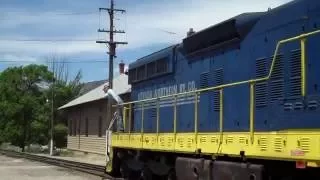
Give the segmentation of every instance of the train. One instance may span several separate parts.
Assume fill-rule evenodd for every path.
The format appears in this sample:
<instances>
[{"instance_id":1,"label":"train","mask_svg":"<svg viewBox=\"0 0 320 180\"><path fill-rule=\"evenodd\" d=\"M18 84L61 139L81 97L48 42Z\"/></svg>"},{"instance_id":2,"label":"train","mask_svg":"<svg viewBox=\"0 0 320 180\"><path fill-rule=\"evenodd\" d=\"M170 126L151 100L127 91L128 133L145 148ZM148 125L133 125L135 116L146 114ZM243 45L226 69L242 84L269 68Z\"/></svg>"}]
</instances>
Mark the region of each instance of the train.
<instances>
[{"instance_id":1,"label":"train","mask_svg":"<svg viewBox=\"0 0 320 180\"><path fill-rule=\"evenodd\" d=\"M262 12L244 13L202 30L196 32L191 29L180 43L175 44L136 60L129 65L128 79L131 86L131 102L126 102L116 105L120 110L117 117L123 123L114 123L116 127L107 129L107 159L106 172L129 179L221 180L229 179L236 180L263 180L320 179L320 60L320 0L294 0L281 6Z\"/></svg>"}]
</instances>

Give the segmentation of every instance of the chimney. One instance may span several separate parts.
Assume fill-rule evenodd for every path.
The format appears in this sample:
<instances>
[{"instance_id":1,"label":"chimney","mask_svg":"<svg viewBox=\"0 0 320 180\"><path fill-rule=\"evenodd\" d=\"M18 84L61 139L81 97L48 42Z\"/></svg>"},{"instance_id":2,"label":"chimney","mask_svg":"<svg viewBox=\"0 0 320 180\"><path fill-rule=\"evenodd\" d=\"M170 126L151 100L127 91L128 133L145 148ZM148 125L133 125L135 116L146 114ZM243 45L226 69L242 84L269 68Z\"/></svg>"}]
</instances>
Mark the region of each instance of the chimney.
<instances>
[{"instance_id":1,"label":"chimney","mask_svg":"<svg viewBox=\"0 0 320 180\"><path fill-rule=\"evenodd\" d=\"M188 32L187 33L187 37L191 36L191 35L195 34L195 30L194 32L193 28L190 28Z\"/></svg>"},{"instance_id":2,"label":"chimney","mask_svg":"<svg viewBox=\"0 0 320 180\"><path fill-rule=\"evenodd\" d=\"M119 72L120 74L124 74L124 72L125 64L121 61L119 64Z\"/></svg>"}]
</instances>

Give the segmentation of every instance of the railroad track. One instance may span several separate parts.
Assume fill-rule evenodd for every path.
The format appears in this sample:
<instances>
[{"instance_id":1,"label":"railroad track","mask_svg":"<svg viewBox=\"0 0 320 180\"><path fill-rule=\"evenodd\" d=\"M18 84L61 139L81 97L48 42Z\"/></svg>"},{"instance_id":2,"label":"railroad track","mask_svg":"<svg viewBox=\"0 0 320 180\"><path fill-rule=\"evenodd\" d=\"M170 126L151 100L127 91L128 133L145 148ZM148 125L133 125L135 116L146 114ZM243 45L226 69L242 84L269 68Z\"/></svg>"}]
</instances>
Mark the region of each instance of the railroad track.
<instances>
[{"instance_id":1,"label":"railroad track","mask_svg":"<svg viewBox=\"0 0 320 180\"><path fill-rule=\"evenodd\" d=\"M86 173L101 177L102 179L109 180L124 180L121 178L115 178L105 173L105 166L90 164L86 163L78 162L62 159L53 158L49 157L36 155L27 153L16 152L12 151L4 150L0 149L0 154L1 154L12 157L29 159L30 160L41 162L57 166L67 168Z\"/></svg>"}]
</instances>

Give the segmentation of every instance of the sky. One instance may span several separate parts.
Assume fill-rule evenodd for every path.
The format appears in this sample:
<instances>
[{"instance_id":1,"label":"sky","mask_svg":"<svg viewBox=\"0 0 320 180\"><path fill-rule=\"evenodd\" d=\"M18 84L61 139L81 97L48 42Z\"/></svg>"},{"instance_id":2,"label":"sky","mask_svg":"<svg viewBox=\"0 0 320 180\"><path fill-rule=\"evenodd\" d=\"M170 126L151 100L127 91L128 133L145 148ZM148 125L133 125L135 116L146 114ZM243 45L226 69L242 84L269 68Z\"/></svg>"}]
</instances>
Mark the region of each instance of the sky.
<instances>
[{"instance_id":1,"label":"sky","mask_svg":"<svg viewBox=\"0 0 320 180\"><path fill-rule=\"evenodd\" d=\"M32 63L43 64L52 57L58 60L65 60L73 63L67 63L72 77L78 70L82 71L84 82L107 79L108 71L108 58L106 44L96 44L95 40L109 39L108 33L98 33L97 29L108 29L109 19L106 11L99 12L99 8L109 6L111 0L0 0L0 72L9 67L31 64ZM127 41L129 45L117 45L117 57L114 63L114 71L116 76L119 72L118 63L122 61L128 64L144 56L173 44L181 42L189 28L198 31L244 12L258 12L279 6L292 0L168 0L115 0L115 7L119 9L125 9L126 13L115 13L115 28L127 32L115 36L116 41Z\"/></svg>"}]
</instances>

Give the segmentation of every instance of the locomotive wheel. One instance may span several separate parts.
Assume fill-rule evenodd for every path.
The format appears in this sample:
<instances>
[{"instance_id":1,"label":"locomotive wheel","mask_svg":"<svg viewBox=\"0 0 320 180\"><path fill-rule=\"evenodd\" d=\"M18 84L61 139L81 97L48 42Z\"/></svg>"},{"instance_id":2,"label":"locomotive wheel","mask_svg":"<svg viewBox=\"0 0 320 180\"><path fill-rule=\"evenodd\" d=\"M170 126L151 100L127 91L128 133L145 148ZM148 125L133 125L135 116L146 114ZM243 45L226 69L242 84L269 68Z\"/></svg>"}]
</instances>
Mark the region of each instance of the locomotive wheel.
<instances>
[{"instance_id":1,"label":"locomotive wheel","mask_svg":"<svg viewBox=\"0 0 320 180\"><path fill-rule=\"evenodd\" d=\"M152 173L148 168L145 168L141 171L140 180L152 180Z\"/></svg>"},{"instance_id":2,"label":"locomotive wheel","mask_svg":"<svg viewBox=\"0 0 320 180\"><path fill-rule=\"evenodd\" d=\"M127 178L128 178L130 174L130 170L126 165L125 163L122 163L120 167L120 171L121 177L126 179Z\"/></svg>"},{"instance_id":3,"label":"locomotive wheel","mask_svg":"<svg viewBox=\"0 0 320 180\"><path fill-rule=\"evenodd\" d=\"M135 180L139 179L140 175L139 171L135 171L129 168L126 163L123 163L120 168L121 177L126 180Z\"/></svg>"},{"instance_id":4,"label":"locomotive wheel","mask_svg":"<svg viewBox=\"0 0 320 180\"><path fill-rule=\"evenodd\" d=\"M172 171L169 171L167 178L167 180L176 180L176 175L174 170L170 170Z\"/></svg>"}]
</instances>

